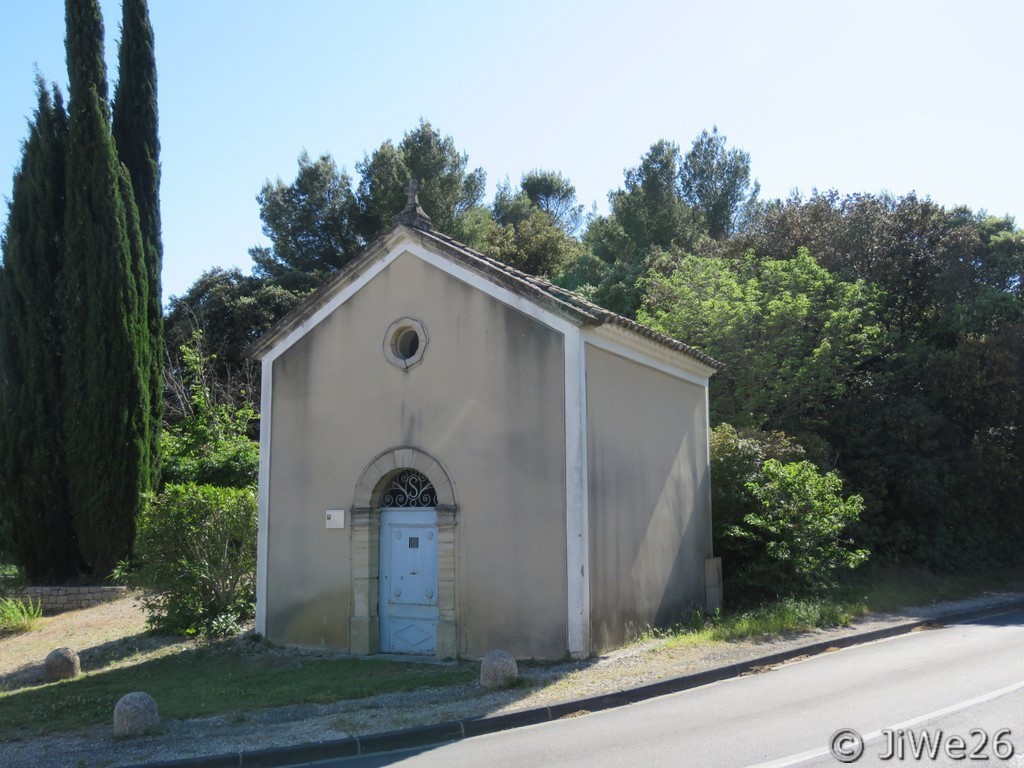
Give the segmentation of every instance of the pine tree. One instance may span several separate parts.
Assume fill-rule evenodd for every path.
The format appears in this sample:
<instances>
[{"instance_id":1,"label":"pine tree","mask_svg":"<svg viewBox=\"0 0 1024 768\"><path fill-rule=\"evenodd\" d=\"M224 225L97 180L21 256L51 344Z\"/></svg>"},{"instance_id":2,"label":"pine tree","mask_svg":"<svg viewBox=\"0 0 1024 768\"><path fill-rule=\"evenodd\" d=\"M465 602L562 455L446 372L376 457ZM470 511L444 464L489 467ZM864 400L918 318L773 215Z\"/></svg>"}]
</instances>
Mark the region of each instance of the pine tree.
<instances>
[{"instance_id":1,"label":"pine tree","mask_svg":"<svg viewBox=\"0 0 1024 768\"><path fill-rule=\"evenodd\" d=\"M8 539L4 545L33 582L61 583L74 577L81 569L68 509L61 376L62 331L55 290L61 271L64 254L63 234L65 213L65 159L68 124L62 95L55 85L52 97L41 77L37 77L38 104L14 182L3 246L3 267L0 271L0 488L0 513Z\"/></svg>"},{"instance_id":2,"label":"pine tree","mask_svg":"<svg viewBox=\"0 0 1024 768\"><path fill-rule=\"evenodd\" d=\"M138 277L147 281L148 291L147 319L150 344L150 364L149 368L151 488L158 484L160 431L163 415L163 317L161 302L162 245L159 194L160 179L156 66L153 34L146 0L123 0L118 82L114 97L112 131L120 160L128 169L139 214L140 226L145 248L145 274Z\"/></svg>"},{"instance_id":3,"label":"pine tree","mask_svg":"<svg viewBox=\"0 0 1024 768\"><path fill-rule=\"evenodd\" d=\"M116 563L131 552L142 492L149 484L149 418L150 345L147 324L148 282L137 278L145 272L145 252L129 174L118 159L110 128L103 46L103 25L97 0L66 0L66 45L70 87L66 198L65 259L59 294L64 321L64 413L71 516L80 552L91 575L105 577Z\"/></svg>"}]
</instances>

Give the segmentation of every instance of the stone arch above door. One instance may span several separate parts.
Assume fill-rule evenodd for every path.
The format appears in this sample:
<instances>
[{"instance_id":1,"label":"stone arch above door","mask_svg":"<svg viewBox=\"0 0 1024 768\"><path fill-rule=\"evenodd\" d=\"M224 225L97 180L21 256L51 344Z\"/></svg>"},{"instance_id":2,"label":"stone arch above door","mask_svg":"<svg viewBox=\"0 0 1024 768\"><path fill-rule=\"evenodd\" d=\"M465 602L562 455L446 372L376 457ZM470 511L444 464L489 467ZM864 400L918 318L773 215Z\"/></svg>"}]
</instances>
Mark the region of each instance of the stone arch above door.
<instances>
[{"instance_id":1,"label":"stone arch above door","mask_svg":"<svg viewBox=\"0 0 1024 768\"><path fill-rule=\"evenodd\" d=\"M378 612L380 495L397 473L412 468L421 473L431 482L437 495L438 563L438 620L436 630L436 657L453 658L458 655L458 624L456 590L456 504L454 487L447 472L435 458L416 448L404 446L387 450L375 457L362 472L354 493L351 511L351 546L352 610L350 620L350 653L365 655L378 653L380 649L380 621Z\"/></svg>"},{"instance_id":2,"label":"stone arch above door","mask_svg":"<svg viewBox=\"0 0 1024 768\"><path fill-rule=\"evenodd\" d=\"M405 469L415 469L427 477L433 485L438 497L438 508L455 508L456 504L453 486L447 473L438 461L429 454L413 447L399 447L385 451L373 459L363 471L357 484L352 505L353 510L360 508L371 508L377 505L377 497L383 485L398 471Z\"/></svg>"}]
</instances>

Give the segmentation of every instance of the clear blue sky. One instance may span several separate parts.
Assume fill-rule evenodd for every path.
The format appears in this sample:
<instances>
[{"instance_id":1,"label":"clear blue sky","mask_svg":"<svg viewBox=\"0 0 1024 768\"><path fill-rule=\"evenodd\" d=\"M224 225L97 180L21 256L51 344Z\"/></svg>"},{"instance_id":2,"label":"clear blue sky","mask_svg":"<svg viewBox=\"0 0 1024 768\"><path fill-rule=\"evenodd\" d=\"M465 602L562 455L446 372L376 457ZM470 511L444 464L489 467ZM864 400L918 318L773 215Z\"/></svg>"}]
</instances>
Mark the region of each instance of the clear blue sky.
<instances>
[{"instance_id":1,"label":"clear blue sky","mask_svg":"<svg viewBox=\"0 0 1024 768\"><path fill-rule=\"evenodd\" d=\"M356 162L388 138L398 140L424 116L488 173L489 199L497 182L533 168L558 169L575 183L581 201L606 210L606 197L654 141L666 137L686 149L701 130L716 124L733 145L748 151L764 197L786 197L791 190L837 189L842 193L915 190L946 206L962 203L1024 222L1024 100L1021 96L1024 5L1016 0L805 2L684 2L668 0L560 2L556 0L379 2L338 0L149 0L157 47L163 174L164 299L183 292L203 271L214 266L251 266L247 248L263 241L255 196L267 178L294 179L298 152L329 153L353 174ZM65 86L63 4L58 0L0 0L0 193L7 197L35 100L32 69ZM115 78L120 1L103 0L111 92Z\"/></svg>"}]
</instances>

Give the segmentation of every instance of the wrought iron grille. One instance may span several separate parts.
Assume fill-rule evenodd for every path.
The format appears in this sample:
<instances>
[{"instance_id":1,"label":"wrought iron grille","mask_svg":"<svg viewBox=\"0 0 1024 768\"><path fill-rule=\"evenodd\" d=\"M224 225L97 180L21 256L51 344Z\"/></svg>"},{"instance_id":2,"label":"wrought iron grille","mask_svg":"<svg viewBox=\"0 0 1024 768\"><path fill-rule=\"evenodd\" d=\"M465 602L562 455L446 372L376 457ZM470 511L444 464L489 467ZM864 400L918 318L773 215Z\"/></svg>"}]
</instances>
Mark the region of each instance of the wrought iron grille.
<instances>
[{"instance_id":1,"label":"wrought iron grille","mask_svg":"<svg viewBox=\"0 0 1024 768\"><path fill-rule=\"evenodd\" d=\"M407 508L436 507L438 503L436 491L428 478L416 470L408 469L400 472L395 476L382 494L380 506L390 508Z\"/></svg>"}]
</instances>

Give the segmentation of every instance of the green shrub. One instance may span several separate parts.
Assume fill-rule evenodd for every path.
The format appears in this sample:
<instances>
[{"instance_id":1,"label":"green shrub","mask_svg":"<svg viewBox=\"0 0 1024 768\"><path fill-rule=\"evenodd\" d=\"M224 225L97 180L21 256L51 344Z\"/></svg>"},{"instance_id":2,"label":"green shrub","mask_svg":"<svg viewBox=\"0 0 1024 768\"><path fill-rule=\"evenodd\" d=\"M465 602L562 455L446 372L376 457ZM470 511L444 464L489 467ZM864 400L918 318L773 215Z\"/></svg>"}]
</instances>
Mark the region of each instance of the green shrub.
<instances>
[{"instance_id":1,"label":"green shrub","mask_svg":"<svg viewBox=\"0 0 1024 768\"><path fill-rule=\"evenodd\" d=\"M763 479L748 482L747 486L760 505L759 509L745 517L742 525L734 526L726 535L751 540L763 546L763 556L750 566L747 577L759 584L775 584L778 591L795 594L820 593L836 587L835 573L838 568L854 568L868 560L868 550L856 548L852 539L844 535L848 525L858 520L864 506L862 497L855 495L842 498L843 481L834 471L822 474L808 461L784 463L770 458L762 467Z\"/></svg>"},{"instance_id":2,"label":"green shrub","mask_svg":"<svg viewBox=\"0 0 1024 768\"><path fill-rule=\"evenodd\" d=\"M854 568L867 559L868 550L857 548L846 533L848 526L859 519L864 504L859 496L842 497L842 480L834 471L822 475L812 462L800 460L802 449L780 433L738 432L727 424L714 429L711 440L713 504L715 550L723 559L723 571L730 600L742 604L754 604L761 600L822 593L835 587L835 574L838 568Z\"/></svg>"},{"instance_id":3,"label":"green shrub","mask_svg":"<svg viewBox=\"0 0 1024 768\"><path fill-rule=\"evenodd\" d=\"M720 531L738 522L755 509L757 503L745 484L759 476L764 462L771 458L786 462L804 460L805 450L782 432L767 432L749 429L740 431L729 424L720 424L711 431L710 442L712 477L712 507L716 531L716 549L722 544Z\"/></svg>"},{"instance_id":4,"label":"green shrub","mask_svg":"<svg viewBox=\"0 0 1024 768\"><path fill-rule=\"evenodd\" d=\"M0 597L0 634L30 631L42 616L41 603L33 604L31 600L26 601L16 598L8 598Z\"/></svg>"},{"instance_id":5,"label":"green shrub","mask_svg":"<svg viewBox=\"0 0 1024 768\"><path fill-rule=\"evenodd\" d=\"M254 490L191 484L170 485L149 505L139 520L135 553L137 570L133 581L149 591L143 600L150 624L160 630L186 634L224 635L233 632L239 623L253 616L255 601L255 579L257 528L257 504Z\"/></svg>"},{"instance_id":6,"label":"green shrub","mask_svg":"<svg viewBox=\"0 0 1024 768\"><path fill-rule=\"evenodd\" d=\"M258 444L243 433L222 434L211 437L208 442L195 439L195 433L188 434L188 425L168 428L161 435L162 462L161 467L161 477L164 483L171 484L190 483L240 488L254 484L258 476L259 451Z\"/></svg>"},{"instance_id":7,"label":"green shrub","mask_svg":"<svg viewBox=\"0 0 1024 768\"><path fill-rule=\"evenodd\" d=\"M738 430L729 424L720 424L711 431L710 439L712 494L713 545L715 554L722 558L724 585L730 605L753 605L763 600L779 596L770 585L749 584L743 577L753 563L764 555L756 542L744 537L730 535L737 526L742 526L745 516L757 513L758 503L746 483L761 479L763 463L771 457L784 461L803 460L804 450L781 432L770 433L754 430Z\"/></svg>"}]
</instances>

